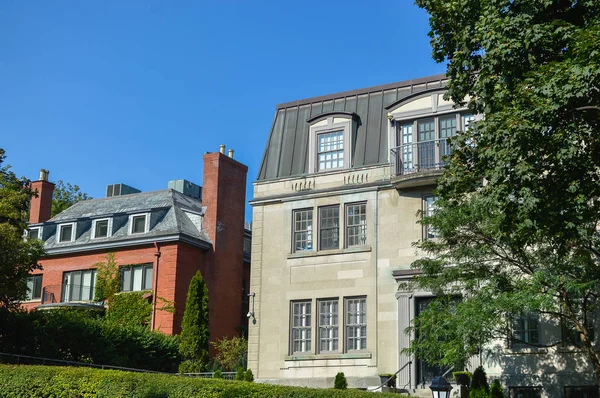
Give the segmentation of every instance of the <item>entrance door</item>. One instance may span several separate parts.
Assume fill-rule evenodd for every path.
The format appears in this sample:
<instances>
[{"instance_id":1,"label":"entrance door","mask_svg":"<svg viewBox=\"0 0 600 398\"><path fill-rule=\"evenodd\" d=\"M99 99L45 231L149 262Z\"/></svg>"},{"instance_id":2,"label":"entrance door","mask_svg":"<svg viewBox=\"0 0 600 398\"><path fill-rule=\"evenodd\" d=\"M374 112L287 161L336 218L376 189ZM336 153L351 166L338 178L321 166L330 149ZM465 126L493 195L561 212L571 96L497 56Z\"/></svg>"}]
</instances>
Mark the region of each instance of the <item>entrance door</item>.
<instances>
[{"instance_id":1,"label":"entrance door","mask_svg":"<svg viewBox=\"0 0 600 398\"><path fill-rule=\"evenodd\" d=\"M415 359L416 369L416 376L417 384L421 384L427 387L432 381L435 377L443 375L448 369L448 367L442 367L435 365L429 364L427 361L420 359L417 354ZM416 303L416 308L415 315L417 316L428 307L429 303L436 297L426 297L424 298L417 298Z\"/></svg>"}]
</instances>

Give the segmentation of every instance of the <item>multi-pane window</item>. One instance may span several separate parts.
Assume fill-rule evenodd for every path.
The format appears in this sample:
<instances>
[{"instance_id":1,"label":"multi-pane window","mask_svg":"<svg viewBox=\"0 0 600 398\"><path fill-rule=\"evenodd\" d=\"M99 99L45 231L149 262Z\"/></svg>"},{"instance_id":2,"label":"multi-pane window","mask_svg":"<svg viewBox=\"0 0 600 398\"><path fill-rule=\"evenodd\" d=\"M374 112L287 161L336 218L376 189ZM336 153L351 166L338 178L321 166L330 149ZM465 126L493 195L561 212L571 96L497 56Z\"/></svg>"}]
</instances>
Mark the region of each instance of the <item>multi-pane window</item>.
<instances>
[{"instance_id":1,"label":"multi-pane window","mask_svg":"<svg viewBox=\"0 0 600 398\"><path fill-rule=\"evenodd\" d=\"M436 165L435 146L435 124L434 120L422 120L417 122L418 130L418 162L416 166L421 169L432 169Z\"/></svg>"},{"instance_id":2,"label":"multi-pane window","mask_svg":"<svg viewBox=\"0 0 600 398\"><path fill-rule=\"evenodd\" d=\"M441 160L445 156L449 155L452 151L452 148L447 139L456 135L457 127L457 120L455 114L448 117L444 117L439 119L440 127L440 159L442 164L445 163Z\"/></svg>"},{"instance_id":3,"label":"multi-pane window","mask_svg":"<svg viewBox=\"0 0 600 398\"><path fill-rule=\"evenodd\" d=\"M336 206L328 206L319 208L319 250L335 249L339 249L339 206L335 205Z\"/></svg>"},{"instance_id":4,"label":"multi-pane window","mask_svg":"<svg viewBox=\"0 0 600 398\"><path fill-rule=\"evenodd\" d=\"M108 237L109 235L109 222L108 218L103 220L95 220L94 223L94 238L99 238Z\"/></svg>"},{"instance_id":5,"label":"multi-pane window","mask_svg":"<svg viewBox=\"0 0 600 398\"><path fill-rule=\"evenodd\" d=\"M324 170L340 168L344 166L344 131L335 131L326 133L318 134L318 171Z\"/></svg>"},{"instance_id":6,"label":"multi-pane window","mask_svg":"<svg viewBox=\"0 0 600 398\"><path fill-rule=\"evenodd\" d=\"M120 267L121 279L121 291L127 292L128 291L134 291L151 290L152 288L153 264L143 264L141 265L136 265Z\"/></svg>"},{"instance_id":7,"label":"multi-pane window","mask_svg":"<svg viewBox=\"0 0 600 398\"><path fill-rule=\"evenodd\" d=\"M518 344L539 344L539 318L537 314L526 314L526 315L515 317L513 319L513 343Z\"/></svg>"},{"instance_id":8,"label":"multi-pane window","mask_svg":"<svg viewBox=\"0 0 600 398\"><path fill-rule=\"evenodd\" d=\"M59 232L58 234L59 238L59 242L69 242L73 240L74 225L72 224L66 224L62 225L59 225Z\"/></svg>"},{"instance_id":9,"label":"multi-pane window","mask_svg":"<svg viewBox=\"0 0 600 398\"><path fill-rule=\"evenodd\" d=\"M366 326L366 298L362 297L363 298L350 298L346 299L346 347L347 351L351 351L366 350L366 337L367 333Z\"/></svg>"},{"instance_id":10,"label":"multi-pane window","mask_svg":"<svg viewBox=\"0 0 600 398\"><path fill-rule=\"evenodd\" d=\"M366 245L367 241L366 206L365 202L358 204L352 204L346 205L346 246L348 247Z\"/></svg>"},{"instance_id":11,"label":"multi-pane window","mask_svg":"<svg viewBox=\"0 0 600 398\"><path fill-rule=\"evenodd\" d=\"M147 216L144 214L145 215L140 215L132 216L131 219L131 233L134 234L147 232L146 231Z\"/></svg>"},{"instance_id":12,"label":"multi-pane window","mask_svg":"<svg viewBox=\"0 0 600 398\"><path fill-rule=\"evenodd\" d=\"M434 196L427 196L423 198L423 214L427 217L431 217L435 211L435 202L437 198ZM430 239L437 238L439 235L435 229L429 225L424 225L423 232L424 239Z\"/></svg>"},{"instance_id":13,"label":"multi-pane window","mask_svg":"<svg viewBox=\"0 0 600 398\"><path fill-rule=\"evenodd\" d=\"M67 272L64 273L62 292L62 302L81 301L90 301L94 299L96 276L96 269L91 270L87 270Z\"/></svg>"},{"instance_id":14,"label":"multi-pane window","mask_svg":"<svg viewBox=\"0 0 600 398\"><path fill-rule=\"evenodd\" d=\"M305 210L297 210L293 212L294 225L293 240L294 251L299 251L312 250L313 239L312 234L312 227L313 209L307 209Z\"/></svg>"},{"instance_id":15,"label":"multi-pane window","mask_svg":"<svg viewBox=\"0 0 600 398\"><path fill-rule=\"evenodd\" d=\"M413 138L413 123L401 125L399 129L401 146L402 146L401 155L401 167L404 172L409 172L413 170L413 144L412 146Z\"/></svg>"},{"instance_id":16,"label":"multi-pane window","mask_svg":"<svg viewBox=\"0 0 600 398\"><path fill-rule=\"evenodd\" d=\"M311 353L311 301L298 301L296 302L292 302L292 324L291 349L292 353Z\"/></svg>"},{"instance_id":17,"label":"multi-pane window","mask_svg":"<svg viewBox=\"0 0 600 398\"><path fill-rule=\"evenodd\" d=\"M599 398L600 395L598 386L565 386L565 398Z\"/></svg>"},{"instance_id":18,"label":"multi-pane window","mask_svg":"<svg viewBox=\"0 0 600 398\"><path fill-rule=\"evenodd\" d=\"M331 299L333 300L322 300L318 301L319 315L319 348L320 352L337 352L339 348L339 344L338 339L339 339L338 318L338 300Z\"/></svg>"},{"instance_id":19,"label":"multi-pane window","mask_svg":"<svg viewBox=\"0 0 600 398\"><path fill-rule=\"evenodd\" d=\"M510 398L542 398L542 387L509 387L509 394Z\"/></svg>"},{"instance_id":20,"label":"multi-pane window","mask_svg":"<svg viewBox=\"0 0 600 398\"><path fill-rule=\"evenodd\" d=\"M27 278L27 291L26 300L37 300L41 298L42 284L42 275L34 275Z\"/></svg>"},{"instance_id":21,"label":"multi-pane window","mask_svg":"<svg viewBox=\"0 0 600 398\"><path fill-rule=\"evenodd\" d=\"M468 131L469 127L475 120L475 116L470 114L464 114L466 115L462 115L463 132L464 131Z\"/></svg>"}]
</instances>

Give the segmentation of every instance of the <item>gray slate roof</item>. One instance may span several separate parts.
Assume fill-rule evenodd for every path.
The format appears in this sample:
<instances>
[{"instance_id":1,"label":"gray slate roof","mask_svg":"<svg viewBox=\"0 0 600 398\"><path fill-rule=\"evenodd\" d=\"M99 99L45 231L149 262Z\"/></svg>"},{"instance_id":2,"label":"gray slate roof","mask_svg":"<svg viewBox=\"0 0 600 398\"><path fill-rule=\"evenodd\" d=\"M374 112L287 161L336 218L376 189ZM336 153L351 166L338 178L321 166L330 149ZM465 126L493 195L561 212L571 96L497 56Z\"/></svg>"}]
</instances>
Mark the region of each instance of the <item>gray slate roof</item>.
<instances>
[{"instance_id":1,"label":"gray slate roof","mask_svg":"<svg viewBox=\"0 0 600 398\"><path fill-rule=\"evenodd\" d=\"M160 238L181 236L188 242L202 247L210 245L210 240L205 232L201 230L201 216L204 212L200 200L187 196L173 189L140 193L83 201L79 202L59 214L45 223L36 225L43 225L42 236L45 243L45 247L49 254L58 251L80 249L86 248L91 251L95 247L121 246L147 242L151 242ZM142 213L150 213L150 228L148 233L129 235L129 215ZM111 237L92 239L92 219L111 218L113 225ZM57 242L56 236L58 224L76 222L76 233L75 240L71 242Z\"/></svg>"},{"instance_id":2,"label":"gray slate roof","mask_svg":"<svg viewBox=\"0 0 600 398\"><path fill-rule=\"evenodd\" d=\"M276 113L257 179L264 180L282 178L306 174L308 170L309 125L308 120L322 114L334 111L339 112L356 113L358 117L358 127L353 138L352 159L352 167L363 167L387 162L388 156L387 106L403 98L419 92L444 86L445 74L433 76L323 96L285 103L277 105Z\"/></svg>"}]
</instances>

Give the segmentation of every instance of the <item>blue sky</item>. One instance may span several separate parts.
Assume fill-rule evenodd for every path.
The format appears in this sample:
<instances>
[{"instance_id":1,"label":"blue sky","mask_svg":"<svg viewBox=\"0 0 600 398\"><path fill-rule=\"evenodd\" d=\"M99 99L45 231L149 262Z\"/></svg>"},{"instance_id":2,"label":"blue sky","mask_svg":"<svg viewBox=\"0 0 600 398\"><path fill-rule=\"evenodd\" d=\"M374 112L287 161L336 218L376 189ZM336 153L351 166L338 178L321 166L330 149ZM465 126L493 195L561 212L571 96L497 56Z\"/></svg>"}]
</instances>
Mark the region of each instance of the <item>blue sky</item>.
<instances>
[{"instance_id":1,"label":"blue sky","mask_svg":"<svg viewBox=\"0 0 600 398\"><path fill-rule=\"evenodd\" d=\"M252 182L256 178L277 103L445 72L445 66L433 63L429 44L427 14L408 0L384 1L173 1L39 1L1 0L0 5L0 146L7 151L7 161L16 173L36 180L40 167L50 170L50 179L71 182L95 198L104 197L106 184L122 182L144 191L166 189L168 180L183 178L202 184L202 153L216 151L222 143L235 150L235 158L249 166L247 199L252 198ZM251 209L247 206L246 219L251 219Z\"/></svg>"}]
</instances>

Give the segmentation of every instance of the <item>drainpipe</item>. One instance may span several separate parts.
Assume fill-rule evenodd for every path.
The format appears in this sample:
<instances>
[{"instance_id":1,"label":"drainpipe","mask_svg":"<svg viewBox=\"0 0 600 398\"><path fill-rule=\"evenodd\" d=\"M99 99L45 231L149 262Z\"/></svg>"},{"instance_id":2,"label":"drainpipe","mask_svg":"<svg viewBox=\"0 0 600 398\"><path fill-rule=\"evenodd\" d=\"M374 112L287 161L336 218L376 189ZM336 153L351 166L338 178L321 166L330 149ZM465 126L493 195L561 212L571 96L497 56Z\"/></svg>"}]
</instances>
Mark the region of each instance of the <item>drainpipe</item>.
<instances>
[{"instance_id":1,"label":"drainpipe","mask_svg":"<svg viewBox=\"0 0 600 398\"><path fill-rule=\"evenodd\" d=\"M154 255L156 258L153 276L154 281L153 285L152 306L151 330L155 330L155 318L157 298L157 283L158 279L159 261L161 255L160 248L157 242L154 242L154 246L156 250L154 253Z\"/></svg>"}]
</instances>

